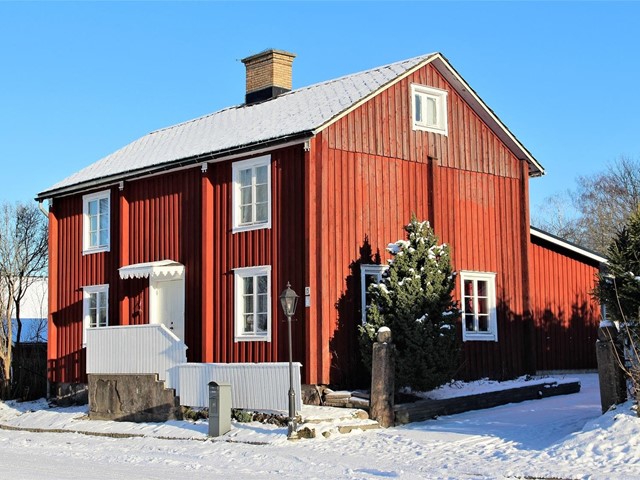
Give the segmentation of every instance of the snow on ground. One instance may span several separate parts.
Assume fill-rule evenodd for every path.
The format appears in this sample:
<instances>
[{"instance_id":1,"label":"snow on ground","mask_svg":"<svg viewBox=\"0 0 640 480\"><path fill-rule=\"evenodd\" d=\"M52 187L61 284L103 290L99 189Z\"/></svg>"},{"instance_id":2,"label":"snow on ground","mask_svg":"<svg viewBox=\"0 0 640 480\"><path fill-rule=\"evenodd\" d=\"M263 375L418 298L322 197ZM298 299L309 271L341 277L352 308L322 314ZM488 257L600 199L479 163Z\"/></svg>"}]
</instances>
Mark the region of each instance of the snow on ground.
<instances>
[{"instance_id":1,"label":"snow on ground","mask_svg":"<svg viewBox=\"0 0 640 480\"><path fill-rule=\"evenodd\" d=\"M526 375L510 381L501 382L495 380L485 379L469 382L457 381L453 381L429 392L421 392L415 393L419 396L430 399L442 399L486 393L517 387L539 385L553 383L561 384L573 382L579 380L576 376L547 376L533 377Z\"/></svg>"},{"instance_id":2,"label":"snow on ground","mask_svg":"<svg viewBox=\"0 0 640 480\"><path fill-rule=\"evenodd\" d=\"M48 409L45 402L26 404L0 403L0 424L31 428L138 434L146 436L130 438L113 438L75 433L44 433L0 430L0 477L14 480L51 479L196 479L217 477L228 479L260 478L359 479L393 478L412 479L482 479L523 478L640 479L640 421L627 403L601 416L597 379L595 374L575 375L582 383L581 393L531 401L461 414L384 430L359 431L291 442L286 440L286 429L257 423L245 424L234 423L231 433L217 439L206 439L207 423L171 422L159 424L90 421L86 419L86 407Z\"/></svg>"}]
</instances>

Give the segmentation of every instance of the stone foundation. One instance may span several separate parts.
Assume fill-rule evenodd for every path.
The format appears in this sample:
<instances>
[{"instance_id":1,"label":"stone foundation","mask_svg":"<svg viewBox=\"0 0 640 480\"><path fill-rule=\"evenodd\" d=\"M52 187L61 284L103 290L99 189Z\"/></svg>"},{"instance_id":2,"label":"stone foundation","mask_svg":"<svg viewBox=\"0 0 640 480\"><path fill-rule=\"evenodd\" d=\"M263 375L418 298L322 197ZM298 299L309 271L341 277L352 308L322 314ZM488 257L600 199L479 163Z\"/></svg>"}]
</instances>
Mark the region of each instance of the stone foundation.
<instances>
[{"instance_id":1,"label":"stone foundation","mask_svg":"<svg viewBox=\"0 0 640 480\"><path fill-rule=\"evenodd\" d=\"M88 385L84 383L51 383L49 390L50 399L56 404L60 406L83 405L88 404Z\"/></svg>"},{"instance_id":2,"label":"stone foundation","mask_svg":"<svg viewBox=\"0 0 640 480\"><path fill-rule=\"evenodd\" d=\"M98 375L89 375L88 395L89 399L89 418L97 420L110 420L140 422L163 422L169 420L182 419L182 411L174 390L165 388L164 382L158 380L157 375L132 375L118 374L110 375L102 374Z\"/></svg>"}]
</instances>

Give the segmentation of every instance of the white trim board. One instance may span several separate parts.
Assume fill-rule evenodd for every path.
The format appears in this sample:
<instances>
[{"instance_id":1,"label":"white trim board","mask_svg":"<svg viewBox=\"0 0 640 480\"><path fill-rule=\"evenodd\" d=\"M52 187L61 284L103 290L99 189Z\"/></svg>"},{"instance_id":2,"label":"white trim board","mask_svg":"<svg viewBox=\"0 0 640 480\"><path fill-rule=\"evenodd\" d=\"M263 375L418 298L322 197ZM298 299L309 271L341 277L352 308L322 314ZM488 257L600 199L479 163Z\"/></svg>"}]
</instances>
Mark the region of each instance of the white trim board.
<instances>
[{"instance_id":1,"label":"white trim board","mask_svg":"<svg viewBox=\"0 0 640 480\"><path fill-rule=\"evenodd\" d=\"M566 241L540 230L530 226L530 235L549 242L559 246L606 265L608 264L608 260L606 258Z\"/></svg>"}]
</instances>

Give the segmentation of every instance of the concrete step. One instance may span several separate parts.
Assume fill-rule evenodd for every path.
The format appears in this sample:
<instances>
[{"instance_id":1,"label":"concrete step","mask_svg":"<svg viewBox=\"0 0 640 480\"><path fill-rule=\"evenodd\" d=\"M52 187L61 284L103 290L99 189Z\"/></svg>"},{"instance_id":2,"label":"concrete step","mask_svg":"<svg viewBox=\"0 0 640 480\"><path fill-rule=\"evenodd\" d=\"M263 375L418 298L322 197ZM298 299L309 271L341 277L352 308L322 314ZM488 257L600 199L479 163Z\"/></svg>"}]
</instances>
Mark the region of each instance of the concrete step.
<instances>
[{"instance_id":1,"label":"concrete step","mask_svg":"<svg viewBox=\"0 0 640 480\"><path fill-rule=\"evenodd\" d=\"M338 434L346 434L356 430L368 430L380 428L378 422L369 419L367 412L361 409L349 408L341 408L325 406L316 406L304 405L301 414L301 421L298 427L298 433L301 438L315 438L320 436L329 437Z\"/></svg>"}]
</instances>

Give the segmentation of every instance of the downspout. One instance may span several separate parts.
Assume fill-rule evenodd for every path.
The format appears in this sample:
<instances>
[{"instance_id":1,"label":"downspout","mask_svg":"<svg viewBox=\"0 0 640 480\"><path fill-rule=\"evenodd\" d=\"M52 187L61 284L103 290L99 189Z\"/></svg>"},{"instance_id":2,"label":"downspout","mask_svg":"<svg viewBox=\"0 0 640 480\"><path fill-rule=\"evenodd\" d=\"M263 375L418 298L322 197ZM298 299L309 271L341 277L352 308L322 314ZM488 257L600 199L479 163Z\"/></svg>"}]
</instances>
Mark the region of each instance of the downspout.
<instances>
[{"instance_id":1,"label":"downspout","mask_svg":"<svg viewBox=\"0 0 640 480\"><path fill-rule=\"evenodd\" d=\"M38 204L39 209L48 220L49 217L49 213L43 206L43 201L45 200L40 200L39 199Z\"/></svg>"}]
</instances>

